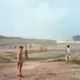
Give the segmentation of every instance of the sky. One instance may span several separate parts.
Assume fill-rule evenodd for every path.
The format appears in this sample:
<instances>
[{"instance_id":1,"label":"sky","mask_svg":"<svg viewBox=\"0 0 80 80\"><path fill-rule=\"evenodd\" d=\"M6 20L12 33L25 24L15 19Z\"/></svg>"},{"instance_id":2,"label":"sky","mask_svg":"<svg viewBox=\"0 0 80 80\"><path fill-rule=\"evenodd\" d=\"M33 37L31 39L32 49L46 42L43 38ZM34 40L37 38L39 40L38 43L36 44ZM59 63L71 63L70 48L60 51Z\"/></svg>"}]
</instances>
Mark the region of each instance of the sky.
<instances>
[{"instance_id":1,"label":"sky","mask_svg":"<svg viewBox=\"0 0 80 80\"><path fill-rule=\"evenodd\" d=\"M0 35L11 36L15 36L27 38L32 38L45 39L62 40L68 40L72 38L72 36L80 34L80 3L79 5L80 1L80 0L0 0Z\"/></svg>"}]
</instances>

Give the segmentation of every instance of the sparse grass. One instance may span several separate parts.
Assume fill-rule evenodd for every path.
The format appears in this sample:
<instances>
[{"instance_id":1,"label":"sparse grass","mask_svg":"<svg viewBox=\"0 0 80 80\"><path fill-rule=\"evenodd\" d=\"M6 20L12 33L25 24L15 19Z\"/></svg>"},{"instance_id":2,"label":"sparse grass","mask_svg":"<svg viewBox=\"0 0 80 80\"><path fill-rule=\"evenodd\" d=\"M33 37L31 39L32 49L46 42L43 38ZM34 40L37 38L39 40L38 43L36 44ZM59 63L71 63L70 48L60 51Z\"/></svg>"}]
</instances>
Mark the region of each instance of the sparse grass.
<instances>
[{"instance_id":1,"label":"sparse grass","mask_svg":"<svg viewBox=\"0 0 80 80\"><path fill-rule=\"evenodd\" d=\"M25 57L24 61L42 61L47 59L49 58L30 58L26 59Z\"/></svg>"},{"instance_id":2,"label":"sparse grass","mask_svg":"<svg viewBox=\"0 0 80 80\"><path fill-rule=\"evenodd\" d=\"M59 55L59 56L47 59L45 60L50 62L55 61L65 61L65 55Z\"/></svg>"},{"instance_id":3,"label":"sparse grass","mask_svg":"<svg viewBox=\"0 0 80 80\"><path fill-rule=\"evenodd\" d=\"M80 60L72 60L72 63L79 64L80 66Z\"/></svg>"},{"instance_id":4,"label":"sparse grass","mask_svg":"<svg viewBox=\"0 0 80 80\"><path fill-rule=\"evenodd\" d=\"M51 61L49 62L54 61L65 61L65 53L64 55L60 55L56 57L46 58L30 58L28 59L24 58L24 61ZM11 58L12 59L16 60L17 59L16 54L17 53L8 53L7 55L3 57L1 55L0 58L0 62L12 62ZM80 53L76 53L71 55L72 59L71 63L80 64ZM10 57L10 58L9 59L9 57Z\"/></svg>"},{"instance_id":5,"label":"sparse grass","mask_svg":"<svg viewBox=\"0 0 80 80\"><path fill-rule=\"evenodd\" d=\"M36 53L45 52L52 51L50 50L44 49L42 50L29 50L28 52L29 54L32 53Z\"/></svg>"},{"instance_id":6,"label":"sparse grass","mask_svg":"<svg viewBox=\"0 0 80 80\"><path fill-rule=\"evenodd\" d=\"M72 63L79 64L80 66L80 53L78 52L79 53L75 53L71 55L72 60L69 62ZM51 62L54 61L65 61L65 55L60 55L58 56L53 58L52 60L48 59L46 60Z\"/></svg>"},{"instance_id":7,"label":"sparse grass","mask_svg":"<svg viewBox=\"0 0 80 80\"><path fill-rule=\"evenodd\" d=\"M8 53L3 53L4 55L0 55L0 63L7 63L14 62L13 59L15 60L17 58L15 53L11 52L10 53L6 52ZM1 54L2 54L2 53L1 53Z\"/></svg>"},{"instance_id":8,"label":"sparse grass","mask_svg":"<svg viewBox=\"0 0 80 80\"><path fill-rule=\"evenodd\" d=\"M9 51L5 52L8 53L13 53L15 52Z\"/></svg>"},{"instance_id":9,"label":"sparse grass","mask_svg":"<svg viewBox=\"0 0 80 80\"><path fill-rule=\"evenodd\" d=\"M78 52L74 53L71 57L72 57L72 63L79 64L80 64L80 52Z\"/></svg>"},{"instance_id":10,"label":"sparse grass","mask_svg":"<svg viewBox=\"0 0 80 80\"><path fill-rule=\"evenodd\" d=\"M17 59L17 56L16 55L18 54L14 53L9 53L5 56L10 57L13 59Z\"/></svg>"},{"instance_id":11,"label":"sparse grass","mask_svg":"<svg viewBox=\"0 0 80 80\"><path fill-rule=\"evenodd\" d=\"M0 56L0 63L3 62L1 63L6 63L9 62L7 63L12 62L12 60L6 57Z\"/></svg>"}]
</instances>

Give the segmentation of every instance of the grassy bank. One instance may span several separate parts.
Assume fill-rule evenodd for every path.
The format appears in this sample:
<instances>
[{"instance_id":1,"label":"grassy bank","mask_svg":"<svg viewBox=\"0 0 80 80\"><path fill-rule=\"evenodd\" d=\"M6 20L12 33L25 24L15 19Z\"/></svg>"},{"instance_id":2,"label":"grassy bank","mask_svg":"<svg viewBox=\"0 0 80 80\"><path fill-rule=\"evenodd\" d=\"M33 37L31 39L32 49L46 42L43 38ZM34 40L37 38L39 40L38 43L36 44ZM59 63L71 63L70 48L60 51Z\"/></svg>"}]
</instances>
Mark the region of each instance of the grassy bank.
<instances>
[{"instance_id":1,"label":"grassy bank","mask_svg":"<svg viewBox=\"0 0 80 80\"><path fill-rule=\"evenodd\" d=\"M80 66L80 52L77 52L71 55L71 59L70 63L72 63L79 64ZM51 59L46 59L46 61L50 61L51 62L56 61L60 62L58 61L65 61L65 55L60 55L56 57L54 57Z\"/></svg>"},{"instance_id":2,"label":"grassy bank","mask_svg":"<svg viewBox=\"0 0 80 80\"><path fill-rule=\"evenodd\" d=\"M38 50L28 50L28 54L36 53L45 52L53 51L53 49L40 49Z\"/></svg>"},{"instance_id":3,"label":"grassy bank","mask_svg":"<svg viewBox=\"0 0 80 80\"><path fill-rule=\"evenodd\" d=\"M49 58L32 58L26 59L24 56L24 61L51 61L49 62L54 61L65 61L65 55L58 55L60 56ZM4 56L0 56L0 63L3 62L1 63L5 62L4 63L16 62L17 59L16 54L17 53L8 53ZM76 53L75 53L71 55L72 59L71 63L73 63L80 64L80 53L78 52Z\"/></svg>"}]
</instances>

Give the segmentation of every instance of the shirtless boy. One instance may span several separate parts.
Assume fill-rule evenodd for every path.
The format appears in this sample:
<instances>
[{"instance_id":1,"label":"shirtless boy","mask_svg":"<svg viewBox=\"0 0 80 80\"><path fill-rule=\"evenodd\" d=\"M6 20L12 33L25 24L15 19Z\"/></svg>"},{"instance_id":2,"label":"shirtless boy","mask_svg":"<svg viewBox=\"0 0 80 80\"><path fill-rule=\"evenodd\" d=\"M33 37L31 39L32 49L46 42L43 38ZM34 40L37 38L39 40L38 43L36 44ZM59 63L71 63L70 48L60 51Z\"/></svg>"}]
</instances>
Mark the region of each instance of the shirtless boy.
<instances>
[{"instance_id":1,"label":"shirtless boy","mask_svg":"<svg viewBox=\"0 0 80 80\"><path fill-rule=\"evenodd\" d=\"M18 58L17 67L19 71L19 72L18 76L23 77L22 75L22 71L23 61L23 56L22 58L23 52L23 46L21 46L19 47Z\"/></svg>"}]
</instances>

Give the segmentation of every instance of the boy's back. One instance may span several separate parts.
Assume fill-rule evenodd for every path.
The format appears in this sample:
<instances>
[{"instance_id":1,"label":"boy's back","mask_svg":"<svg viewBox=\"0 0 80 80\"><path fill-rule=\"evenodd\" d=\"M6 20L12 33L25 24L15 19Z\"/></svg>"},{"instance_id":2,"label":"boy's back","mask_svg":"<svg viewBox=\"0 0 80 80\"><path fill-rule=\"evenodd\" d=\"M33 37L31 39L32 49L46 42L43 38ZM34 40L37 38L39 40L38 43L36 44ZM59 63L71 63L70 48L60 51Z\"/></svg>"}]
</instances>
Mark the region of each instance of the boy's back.
<instances>
[{"instance_id":1,"label":"boy's back","mask_svg":"<svg viewBox=\"0 0 80 80\"><path fill-rule=\"evenodd\" d=\"M71 61L71 50L69 45L67 45L66 56L66 61L67 63L70 59Z\"/></svg>"},{"instance_id":2,"label":"boy's back","mask_svg":"<svg viewBox=\"0 0 80 80\"><path fill-rule=\"evenodd\" d=\"M67 52L69 55L71 51L70 48L67 48Z\"/></svg>"},{"instance_id":3,"label":"boy's back","mask_svg":"<svg viewBox=\"0 0 80 80\"><path fill-rule=\"evenodd\" d=\"M67 54L70 54L71 50L69 45L67 45Z\"/></svg>"}]
</instances>

